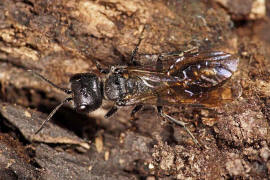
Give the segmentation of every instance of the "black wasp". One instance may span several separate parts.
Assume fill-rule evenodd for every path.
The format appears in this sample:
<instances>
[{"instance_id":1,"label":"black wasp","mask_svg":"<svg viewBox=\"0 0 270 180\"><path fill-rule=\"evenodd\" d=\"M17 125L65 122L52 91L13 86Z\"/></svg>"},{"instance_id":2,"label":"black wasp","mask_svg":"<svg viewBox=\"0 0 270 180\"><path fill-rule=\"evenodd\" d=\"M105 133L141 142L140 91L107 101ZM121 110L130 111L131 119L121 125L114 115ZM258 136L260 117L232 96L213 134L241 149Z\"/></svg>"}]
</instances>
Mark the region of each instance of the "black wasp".
<instances>
[{"instance_id":1,"label":"black wasp","mask_svg":"<svg viewBox=\"0 0 270 180\"><path fill-rule=\"evenodd\" d=\"M142 66L113 66L108 70L100 69L102 73L106 74L103 78L94 73L81 73L73 75L70 79L71 89L67 89L61 88L39 74L32 71L37 76L46 81L54 87L63 91L69 96L58 105L49 115L35 134L41 131L44 125L56 112L62 105L72 100L74 101L75 109L81 112L91 112L97 109L101 106L103 100L113 101L115 105L107 113L104 117L109 117L117 111L117 107L135 105L135 107L132 112L133 114L137 111L144 105L148 104L157 106L159 114L165 118L184 127L194 140L194 142L198 144L197 140L185 126L184 122L175 119L168 115L162 111L162 106L178 105L180 106L185 104L198 105L209 107L217 106L227 100L222 93L227 92L226 88L222 86L232 75L237 69L239 59L228 53L217 51L196 52L189 51L180 53L171 53L156 55L147 55L157 57ZM132 62L138 47L138 45L132 55Z\"/></svg>"}]
</instances>

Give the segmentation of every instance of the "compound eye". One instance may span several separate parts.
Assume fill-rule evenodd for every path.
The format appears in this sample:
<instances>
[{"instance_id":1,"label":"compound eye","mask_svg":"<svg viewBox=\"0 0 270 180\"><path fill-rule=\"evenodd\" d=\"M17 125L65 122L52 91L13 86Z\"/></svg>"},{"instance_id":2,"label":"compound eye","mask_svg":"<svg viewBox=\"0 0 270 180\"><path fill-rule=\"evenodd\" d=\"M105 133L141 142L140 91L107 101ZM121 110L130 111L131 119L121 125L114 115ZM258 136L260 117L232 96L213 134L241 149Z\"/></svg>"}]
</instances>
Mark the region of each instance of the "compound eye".
<instances>
[{"instance_id":1,"label":"compound eye","mask_svg":"<svg viewBox=\"0 0 270 180\"><path fill-rule=\"evenodd\" d=\"M87 111L87 106L85 105L81 105L76 109L79 111L83 112Z\"/></svg>"}]
</instances>

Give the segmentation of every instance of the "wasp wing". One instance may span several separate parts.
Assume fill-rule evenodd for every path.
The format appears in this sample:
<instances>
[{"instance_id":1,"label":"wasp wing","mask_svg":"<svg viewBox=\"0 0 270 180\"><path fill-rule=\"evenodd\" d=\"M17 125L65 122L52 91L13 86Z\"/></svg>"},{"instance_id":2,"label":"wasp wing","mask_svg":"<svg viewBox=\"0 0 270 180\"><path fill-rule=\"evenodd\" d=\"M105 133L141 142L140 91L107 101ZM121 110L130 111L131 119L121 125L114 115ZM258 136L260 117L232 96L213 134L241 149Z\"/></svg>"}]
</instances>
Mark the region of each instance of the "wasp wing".
<instances>
[{"instance_id":1,"label":"wasp wing","mask_svg":"<svg viewBox=\"0 0 270 180\"><path fill-rule=\"evenodd\" d=\"M238 96L238 92L235 91L239 90L232 87L227 86L223 86L218 88L217 88L203 93L192 96L190 96L186 94L178 94L180 93L175 91L171 89L169 90L172 90L168 93L164 91L160 93L160 95L157 100L157 105L179 105L183 104L198 107L202 106L209 107L217 107L223 104L225 104L232 101Z\"/></svg>"},{"instance_id":2,"label":"wasp wing","mask_svg":"<svg viewBox=\"0 0 270 180\"><path fill-rule=\"evenodd\" d=\"M168 72L168 76L172 76L177 78L183 83L182 88L178 88L174 88L176 92L178 89L182 92L183 88L185 92L190 94L190 96L201 94L215 88L219 87L225 83L232 75L237 69L238 64L239 60L235 57L228 53L217 51L215 52L203 52L190 54L186 54L182 59L178 61L173 65L170 68ZM176 85L168 83L174 87Z\"/></svg>"},{"instance_id":3,"label":"wasp wing","mask_svg":"<svg viewBox=\"0 0 270 180\"><path fill-rule=\"evenodd\" d=\"M142 103L147 104L167 105L174 104L200 104L206 106L215 106L232 99L233 92L231 88L221 87L232 75L237 69L238 63L238 59L230 54L218 51L214 52L187 53L180 57L174 60L174 64L170 65L168 71L159 72L145 68L128 68L128 72L129 76L139 78L146 88L143 92L127 96L125 99L127 105Z\"/></svg>"},{"instance_id":4,"label":"wasp wing","mask_svg":"<svg viewBox=\"0 0 270 180\"><path fill-rule=\"evenodd\" d=\"M145 70L163 72L167 72L171 66L175 64L176 61L178 61L188 54L192 54L193 50L192 48L192 50L182 51L165 53L155 54L139 54L135 56L135 62L139 64L141 66L136 66L137 68L141 68Z\"/></svg>"}]
</instances>

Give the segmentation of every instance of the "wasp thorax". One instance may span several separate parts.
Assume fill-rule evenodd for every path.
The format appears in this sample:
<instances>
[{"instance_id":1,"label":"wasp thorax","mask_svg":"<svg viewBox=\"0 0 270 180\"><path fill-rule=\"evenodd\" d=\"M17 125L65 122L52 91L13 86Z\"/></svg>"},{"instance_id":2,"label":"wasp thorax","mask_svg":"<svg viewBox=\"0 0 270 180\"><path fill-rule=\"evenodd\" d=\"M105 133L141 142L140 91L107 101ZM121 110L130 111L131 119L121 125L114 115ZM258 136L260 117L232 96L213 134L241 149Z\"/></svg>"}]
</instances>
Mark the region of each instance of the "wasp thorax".
<instances>
[{"instance_id":1,"label":"wasp thorax","mask_svg":"<svg viewBox=\"0 0 270 180\"><path fill-rule=\"evenodd\" d=\"M120 99L124 97L127 91L126 88L126 79L120 74L116 74L116 73L109 76L105 83L105 87L104 92L106 96L109 100L115 100L120 98Z\"/></svg>"},{"instance_id":2,"label":"wasp thorax","mask_svg":"<svg viewBox=\"0 0 270 180\"><path fill-rule=\"evenodd\" d=\"M101 83L98 78L95 74L87 73L79 73L81 74L76 74L70 78L71 88L73 95L73 99L76 111L89 112L94 111L100 107L102 103L102 98L103 98L102 94L101 89L102 88Z\"/></svg>"}]
</instances>

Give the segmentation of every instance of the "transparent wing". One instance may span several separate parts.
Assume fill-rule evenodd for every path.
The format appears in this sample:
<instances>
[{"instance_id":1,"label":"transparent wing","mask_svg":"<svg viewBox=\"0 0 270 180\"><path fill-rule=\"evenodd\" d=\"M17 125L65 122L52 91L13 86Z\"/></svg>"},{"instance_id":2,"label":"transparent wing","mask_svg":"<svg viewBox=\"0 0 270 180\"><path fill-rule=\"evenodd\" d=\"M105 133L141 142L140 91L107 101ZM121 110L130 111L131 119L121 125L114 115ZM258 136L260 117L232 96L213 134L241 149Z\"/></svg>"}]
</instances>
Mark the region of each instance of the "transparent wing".
<instances>
[{"instance_id":1,"label":"transparent wing","mask_svg":"<svg viewBox=\"0 0 270 180\"><path fill-rule=\"evenodd\" d=\"M141 103L146 104L169 105L170 104L199 104L210 107L212 106L216 106L225 102L233 99L232 96L233 92L231 88L225 87L221 87L232 75L236 70L238 65L238 59L230 54L218 51L214 52L187 53L182 56L173 55L164 62L170 62L168 69L161 72L153 69L151 71L148 66L146 67L131 67L127 68L127 74L131 77L139 78L142 84L144 82L145 90L140 93L130 95L125 98L126 104L128 105Z\"/></svg>"}]
</instances>

